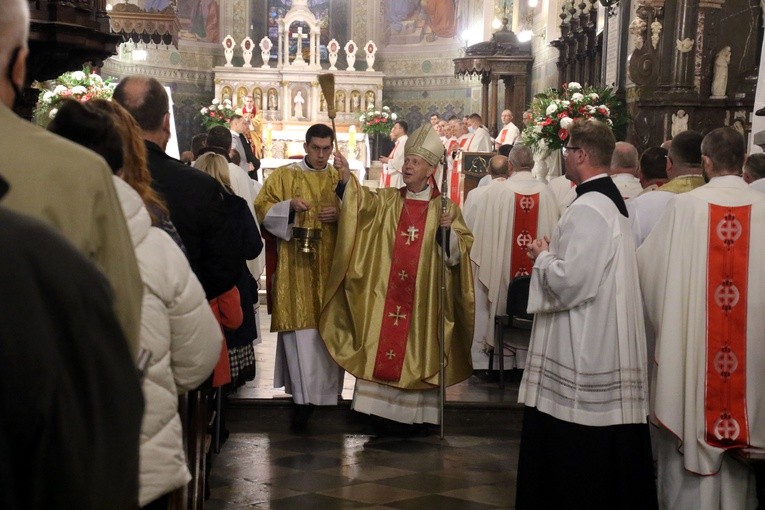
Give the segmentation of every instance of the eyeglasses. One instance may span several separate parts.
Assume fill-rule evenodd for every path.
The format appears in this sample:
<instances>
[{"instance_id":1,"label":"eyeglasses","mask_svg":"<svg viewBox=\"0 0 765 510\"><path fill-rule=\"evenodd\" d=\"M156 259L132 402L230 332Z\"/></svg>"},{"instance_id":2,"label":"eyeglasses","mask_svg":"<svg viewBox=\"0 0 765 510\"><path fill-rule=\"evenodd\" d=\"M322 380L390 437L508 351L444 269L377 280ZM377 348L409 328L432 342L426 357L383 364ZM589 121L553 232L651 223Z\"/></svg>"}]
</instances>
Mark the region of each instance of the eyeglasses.
<instances>
[{"instance_id":1,"label":"eyeglasses","mask_svg":"<svg viewBox=\"0 0 765 510\"><path fill-rule=\"evenodd\" d=\"M577 150L584 150L580 147L572 146L563 146L562 149L563 155L566 156L567 154Z\"/></svg>"}]
</instances>

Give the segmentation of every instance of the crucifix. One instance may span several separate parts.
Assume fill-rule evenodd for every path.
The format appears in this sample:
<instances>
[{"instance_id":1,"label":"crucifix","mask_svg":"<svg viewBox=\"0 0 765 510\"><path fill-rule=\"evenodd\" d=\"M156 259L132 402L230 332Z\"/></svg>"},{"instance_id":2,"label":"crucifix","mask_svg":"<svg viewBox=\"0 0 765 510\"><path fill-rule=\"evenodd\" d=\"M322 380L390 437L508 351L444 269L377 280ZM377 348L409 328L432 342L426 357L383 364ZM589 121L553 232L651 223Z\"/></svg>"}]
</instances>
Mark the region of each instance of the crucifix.
<instances>
[{"instance_id":1,"label":"crucifix","mask_svg":"<svg viewBox=\"0 0 765 510\"><path fill-rule=\"evenodd\" d=\"M411 224L406 231L401 233L401 235L407 237L405 245L411 245L412 242L418 239L418 234L419 230Z\"/></svg>"},{"instance_id":2,"label":"crucifix","mask_svg":"<svg viewBox=\"0 0 765 510\"><path fill-rule=\"evenodd\" d=\"M303 27L299 25L297 32L293 32L290 36L292 38L297 38L297 47L295 61L304 61L302 54L302 40L308 38L308 34L303 34Z\"/></svg>"}]
</instances>

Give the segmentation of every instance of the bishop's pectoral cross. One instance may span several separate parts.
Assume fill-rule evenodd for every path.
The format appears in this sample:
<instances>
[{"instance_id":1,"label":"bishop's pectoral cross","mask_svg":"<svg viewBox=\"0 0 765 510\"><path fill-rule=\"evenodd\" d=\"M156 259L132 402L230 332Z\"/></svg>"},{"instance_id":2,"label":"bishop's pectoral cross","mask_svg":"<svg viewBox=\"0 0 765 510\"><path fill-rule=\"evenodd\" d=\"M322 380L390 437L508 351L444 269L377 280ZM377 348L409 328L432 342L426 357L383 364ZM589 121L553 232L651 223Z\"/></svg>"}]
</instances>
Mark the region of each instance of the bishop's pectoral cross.
<instances>
[{"instance_id":1,"label":"bishop's pectoral cross","mask_svg":"<svg viewBox=\"0 0 765 510\"><path fill-rule=\"evenodd\" d=\"M302 54L302 40L308 38L308 34L304 34L302 25L297 30L297 32L293 32L290 36L292 38L296 38L297 40L296 60L304 60Z\"/></svg>"},{"instance_id":2,"label":"bishop's pectoral cross","mask_svg":"<svg viewBox=\"0 0 765 510\"><path fill-rule=\"evenodd\" d=\"M418 239L419 231L420 230L412 225L410 225L406 231L401 233L401 235L407 237L405 245L411 245L412 242Z\"/></svg>"}]
</instances>

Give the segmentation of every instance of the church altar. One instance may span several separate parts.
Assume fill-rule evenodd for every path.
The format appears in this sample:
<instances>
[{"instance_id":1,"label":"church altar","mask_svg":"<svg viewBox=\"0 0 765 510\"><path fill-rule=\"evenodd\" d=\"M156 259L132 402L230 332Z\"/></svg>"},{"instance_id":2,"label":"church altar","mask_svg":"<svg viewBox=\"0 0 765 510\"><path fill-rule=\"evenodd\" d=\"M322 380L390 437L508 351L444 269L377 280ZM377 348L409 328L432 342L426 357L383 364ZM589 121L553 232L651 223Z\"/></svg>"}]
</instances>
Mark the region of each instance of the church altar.
<instances>
[{"instance_id":1,"label":"church altar","mask_svg":"<svg viewBox=\"0 0 765 510\"><path fill-rule=\"evenodd\" d=\"M320 61L319 23L307 5L307 0L294 0L291 8L284 17L277 20L279 37L276 67L271 66L272 41L265 36L259 43L261 65L252 65L254 42L248 37L240 43L244 63L240 68L231 64L236 43L229 34L223 41L226 64L214 68L215 97L231 100L235 107L241 107L245 96L253 97L260 138L263 142L263 157L281 159L294 155L290 149L298 142L301 152L306 129L314 123L329 123L327 103L319 86L318 75L328 72L335 74L335 88L333 102L337 113L335 121L341 149L349 158L358 160L369 167L368 146L365 135L353 133L359 121L360 114L370 107L380 109L382 105L383 73L374 70L373 66L377 49L373 41L369 41L362 47L349 40L343 48L334 38L327 45L329 69L323 68ZM363 71L355 71L356 54L360 49L368 67ZM340 50L345 51L348 67L343 70L335 68ZM356 137L357 144L350 143L352 153L347 152L350 139ZM309 27L309 34L302 33L305 26Z\"/></svg>"}]
</instances>

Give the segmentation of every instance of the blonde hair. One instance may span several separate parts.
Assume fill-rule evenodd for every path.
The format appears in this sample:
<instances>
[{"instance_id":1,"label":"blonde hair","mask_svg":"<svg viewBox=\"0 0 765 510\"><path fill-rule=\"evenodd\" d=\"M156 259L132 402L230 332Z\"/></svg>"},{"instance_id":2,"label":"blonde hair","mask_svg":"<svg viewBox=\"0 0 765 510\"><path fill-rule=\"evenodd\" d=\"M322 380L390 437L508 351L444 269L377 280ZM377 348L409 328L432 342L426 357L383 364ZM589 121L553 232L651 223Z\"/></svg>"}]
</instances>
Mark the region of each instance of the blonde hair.
<instances>
[{"instance_id":1,"label":"blonde hair","mask_svg":"<svg viewBox=\"0 0 765 510\"><path fill-rule=\"evenodd\" d=\"M198 157L193 166L198 169L201 170L215 178L229 193L233 193L230 180L228 164L227 160L221 155L211 152L207 152Z\"/></svg>"}]
</instances>

